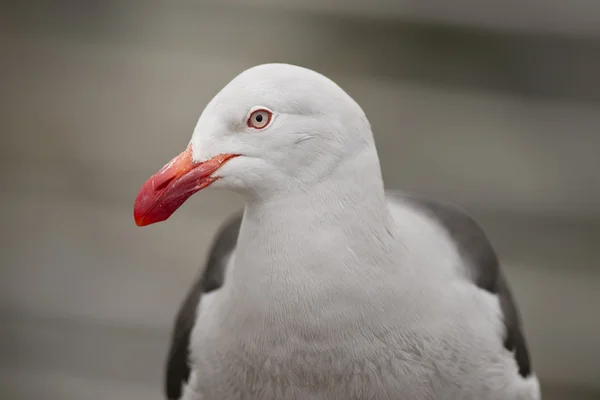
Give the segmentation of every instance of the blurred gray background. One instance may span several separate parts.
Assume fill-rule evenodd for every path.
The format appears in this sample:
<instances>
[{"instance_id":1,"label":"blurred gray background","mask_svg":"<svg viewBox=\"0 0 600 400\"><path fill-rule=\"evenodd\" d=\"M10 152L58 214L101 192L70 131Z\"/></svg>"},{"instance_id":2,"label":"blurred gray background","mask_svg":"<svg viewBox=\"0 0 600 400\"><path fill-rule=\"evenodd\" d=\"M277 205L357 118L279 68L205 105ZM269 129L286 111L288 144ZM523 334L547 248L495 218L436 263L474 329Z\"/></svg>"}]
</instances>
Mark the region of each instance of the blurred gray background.
<instances>
[{"instance_id":1,"label":"blurred gray background","mask_svg":"<svg viewBox=\"0 0 600 400\"><path fill-rule=\"evenodd\" d=\"M179 303L203 261L210 239L225 216L240 207L240 199L223 192L201 192L165 223L141 229L133 224L132 204L140 184L186 146L197 119L207 101L238 72L263 62L293 62L319 71L336 80L363 106L373 125L387 185L458 202L478 217L497 247L521 307L535 367L543 385L545 399L600 399L600 3L593 0L418 0L248 0L210 1L107 0L103 1L2 2L0 13L0 141L1 145L0 398L62 400L161 399L163 365L172 319Z\"/></svg>"}]
</instances>

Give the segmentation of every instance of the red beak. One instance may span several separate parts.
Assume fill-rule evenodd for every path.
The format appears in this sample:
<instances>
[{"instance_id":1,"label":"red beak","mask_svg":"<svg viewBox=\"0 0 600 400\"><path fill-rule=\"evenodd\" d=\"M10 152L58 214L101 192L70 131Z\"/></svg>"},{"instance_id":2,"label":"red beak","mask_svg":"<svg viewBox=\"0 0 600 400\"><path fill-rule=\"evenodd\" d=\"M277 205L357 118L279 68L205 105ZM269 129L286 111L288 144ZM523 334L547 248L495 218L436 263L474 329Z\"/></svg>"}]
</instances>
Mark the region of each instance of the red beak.
<instances>
[{"instance_id":1,"label":"red beak","mask_svg":"<svg viewBox=\"0 0 600 400\"><path fill-rule=\"evenodd\" d=\"M220 178L211 176L216 171L227 161L238 155L228 154L219 155L201 163L193 163L191 145L186 150L172 160L143 184L137 196L134 206L134 216L137 226L144 226L163 221L169 218L190 196L213 183Z\"/></svg>"}]
</instances>

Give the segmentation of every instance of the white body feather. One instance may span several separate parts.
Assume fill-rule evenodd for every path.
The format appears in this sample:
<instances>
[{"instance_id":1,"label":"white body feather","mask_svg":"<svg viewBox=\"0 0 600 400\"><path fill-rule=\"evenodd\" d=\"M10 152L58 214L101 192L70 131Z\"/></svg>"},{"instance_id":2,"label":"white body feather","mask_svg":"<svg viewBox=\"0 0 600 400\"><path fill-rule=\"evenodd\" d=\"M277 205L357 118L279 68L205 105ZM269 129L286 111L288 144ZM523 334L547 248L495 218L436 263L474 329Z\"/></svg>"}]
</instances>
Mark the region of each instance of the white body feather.
<instances>
[{"instance_id":1,"label":"white body feather","mask_svg":"<svg viewBox=\"0 0 600 400\"><path fill-rule=\"evenodd\" d=\"M202 299L197 323L192 335L192 376L183 400L252 399L275 400L299 399L314 400L395 399L422 400L540 400L540 388L536 377L523 378L519 375L513 354L503 347L504 327L497 297L477 287L470 281L462 259L447 233L433 220L406 204L390 199L390 210L396 223L397 237L405 251L397 271L373 274L347 273L342 279L337 268L323 268L321 279L295 282L285 272L271 277L266 285L250 280L245 287L256 289L246 296L228 285ZM336 281L343 291L354 290L355 298L346 299L335 292ZM231 257L229 272L235 274L235 257ZM227 276L226 282L234 280L233 276ZM240 268L247 268L242 259ZM254 275L244 274L245 280ZM273 296L280 300L271 303Z\"/></svg>"}]
</instances>

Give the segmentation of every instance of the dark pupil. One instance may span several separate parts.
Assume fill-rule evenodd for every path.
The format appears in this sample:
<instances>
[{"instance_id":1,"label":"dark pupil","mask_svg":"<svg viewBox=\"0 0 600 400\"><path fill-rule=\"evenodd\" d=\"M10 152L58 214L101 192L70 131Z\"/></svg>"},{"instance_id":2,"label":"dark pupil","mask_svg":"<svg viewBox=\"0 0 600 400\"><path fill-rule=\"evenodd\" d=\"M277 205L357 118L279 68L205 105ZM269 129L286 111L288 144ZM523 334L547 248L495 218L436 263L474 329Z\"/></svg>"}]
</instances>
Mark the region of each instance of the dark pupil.
<instances>
[{"instance_id":1,"label":"dark pupil","mask_svg":"<svg viewBox=\"0 0 600 400\"><path fill-rule=\"evenodd\" d=\"M260 114L257 114L255 118L258 123L262 122L263 118L264 117Z\"/></svg>"}]
</instances>

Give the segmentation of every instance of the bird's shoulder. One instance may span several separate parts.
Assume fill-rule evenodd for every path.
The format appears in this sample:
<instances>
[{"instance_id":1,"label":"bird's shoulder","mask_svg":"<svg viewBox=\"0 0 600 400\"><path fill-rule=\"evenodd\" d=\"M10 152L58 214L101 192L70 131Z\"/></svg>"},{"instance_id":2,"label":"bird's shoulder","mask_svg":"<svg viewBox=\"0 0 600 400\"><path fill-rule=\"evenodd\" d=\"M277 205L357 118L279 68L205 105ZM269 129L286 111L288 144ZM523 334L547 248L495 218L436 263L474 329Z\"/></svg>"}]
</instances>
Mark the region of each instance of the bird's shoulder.
<instances>
[{"instance_id":1,"label":"bird's shoulder","mask_svg":"<svg viewBox=\"0 0 600 400\"><path fill-rule=\"evenodd\" d=\"M456 205L416 195L398 191L386 191L387 196L391 203L401 207L406 207L416 211L420 217L426 219L450 238L453 249L456 250L462 261L464 267L468 269L468 276L474 284L483 289L493 292L500 272L500 265L496 252L483 228L468 212ZM430 243L432 238L426 238Z\"/></svg>"},{"instance_id":2,"label":"bird's shoulder","mask_svg":"<svg viewBox=\"0 0 600 400\"><path fill-rule=\"evenodd\" d=\"M498 256L492 244L482 226L466 211L455 205L403 192L387 190L386 195L390 201L405 206L412 207L446 232L452 244L462 260L461 266L467 269L467 276L470 282L477 287L497 297L501 309L505 330L503 339L505 348L513 352L517 363L519 372L524 378L532 374L532 368L528 348L522 326L521 317L516 302L500 264Z\"/></svg>"}]
</instances>

